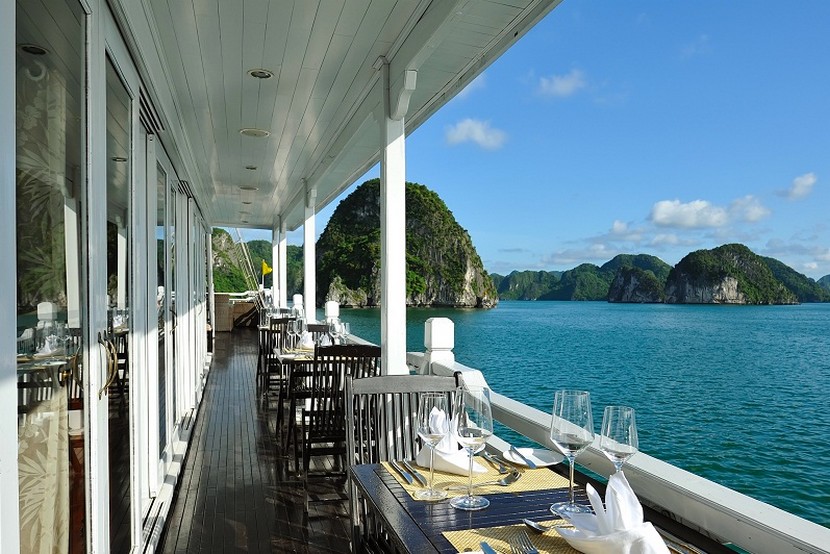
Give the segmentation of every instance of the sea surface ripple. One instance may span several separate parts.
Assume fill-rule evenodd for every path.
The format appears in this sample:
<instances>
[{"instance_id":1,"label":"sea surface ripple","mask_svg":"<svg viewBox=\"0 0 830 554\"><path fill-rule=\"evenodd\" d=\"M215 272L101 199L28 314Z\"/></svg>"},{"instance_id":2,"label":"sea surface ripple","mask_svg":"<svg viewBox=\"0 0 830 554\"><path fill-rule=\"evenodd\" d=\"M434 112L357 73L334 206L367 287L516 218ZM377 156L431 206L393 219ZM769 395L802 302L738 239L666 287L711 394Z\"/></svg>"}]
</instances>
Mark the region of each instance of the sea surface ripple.
<instances>
[{"instance_id":1,"label":"sea surface ripple","mask_svg":"<svg viewBox=\"0 0 830 554\"><path fill-rule=\"evenodd\" d=\"M605 404L627 404L636 408L641 451L830 528L830 318L830 304L807 304L795 306L718 306L609 304L602 302L535 302L503 301L493 310L410 309L407 313L407 338L409 351L423 351L424 321L430 317L449 317L455 324L455 354L457 362L482 370L492 389L549 413L554 391L561 387L591 390L597 433ZM378 310L343 310L343 319L351 322L352 332L377 343L380 339Z\"/></svg>"}]
</instances>

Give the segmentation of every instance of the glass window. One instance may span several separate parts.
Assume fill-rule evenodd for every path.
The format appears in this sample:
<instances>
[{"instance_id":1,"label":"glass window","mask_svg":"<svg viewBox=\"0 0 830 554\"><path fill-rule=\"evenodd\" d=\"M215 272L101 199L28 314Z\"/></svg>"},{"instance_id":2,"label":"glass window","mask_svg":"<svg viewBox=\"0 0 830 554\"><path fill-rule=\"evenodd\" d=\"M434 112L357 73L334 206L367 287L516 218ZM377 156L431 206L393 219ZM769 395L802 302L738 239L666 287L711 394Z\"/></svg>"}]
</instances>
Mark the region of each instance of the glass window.
<instances>
[{"instance_id":1,"label":"glass window","mask_svg":"<svg viewBox=\"0 0 830 554\"><path fill-rule=\"evenodd\" d=\"M85 125L84 16L77 3L64 0L29 0L16 2L16 191L18 402L18 459L19 463L21 551L84 551L84 441L82 384L83 380L82 339L85 274L80 260L85 259L83 224L85 220L84 147Z\"/></svg>"}]
</instances>

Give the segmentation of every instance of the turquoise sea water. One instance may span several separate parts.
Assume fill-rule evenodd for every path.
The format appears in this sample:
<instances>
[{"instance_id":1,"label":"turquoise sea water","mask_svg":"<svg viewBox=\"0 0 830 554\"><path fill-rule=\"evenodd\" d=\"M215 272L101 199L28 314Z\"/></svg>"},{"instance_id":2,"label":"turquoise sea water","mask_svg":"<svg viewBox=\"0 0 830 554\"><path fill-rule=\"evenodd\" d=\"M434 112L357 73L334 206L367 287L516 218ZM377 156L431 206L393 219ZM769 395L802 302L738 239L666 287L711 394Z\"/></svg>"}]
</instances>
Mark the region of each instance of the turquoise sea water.
<instances>
[{"instance_id":1,"label":"turquoise sea water","mask_svg":"<svg viewBox=\"0 0 830 554\"><path fill-rule=\"evenodd\" d=\"M409 309L407 316L407 342L409 351L423 351L423 322L430 317L448 317L455 322L455 360L483 371L493 389L549 413L554 389L577 388L591 390L597 432L605 404L631 404L637 411L641 451L830 528L830 304L808 304L797 306L701 306L610 304L601 302L504 302L492 310ZM379 310L343 310L342 318L351 323L352 332L374 342L380 342Z\"/></svg>"}]
</instances>

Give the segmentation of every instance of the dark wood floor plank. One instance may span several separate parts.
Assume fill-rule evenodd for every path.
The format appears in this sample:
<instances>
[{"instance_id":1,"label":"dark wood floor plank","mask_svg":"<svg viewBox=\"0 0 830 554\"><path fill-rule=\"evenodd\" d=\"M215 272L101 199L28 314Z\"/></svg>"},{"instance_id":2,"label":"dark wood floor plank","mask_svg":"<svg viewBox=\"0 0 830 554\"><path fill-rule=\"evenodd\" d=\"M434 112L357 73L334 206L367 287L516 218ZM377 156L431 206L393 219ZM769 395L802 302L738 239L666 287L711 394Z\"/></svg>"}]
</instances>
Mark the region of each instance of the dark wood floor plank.
<instances>
[{"instance_id":1,"label":"dark wood floor plank","mask_svg":"<svg viewBox=\"0 0 830 554\"><path fill-rule=\"evenodd\" d=\"M282 451L284 429L276 429L278 407L275 394L264 398L259 394L255 377L257 359L257 332L250 330L236 330L232 333L218 333L213 363L181 476L178 490L159 551L165 553L267 553L271 552L338 553L348 551L349 531L347 503L343 501L318 503L318 499L345 498L343 479L307 479L295 473L293 445ZM335 467L332 458L312 458L311 473L327 474Z\"/></svg>"}]
</instances>

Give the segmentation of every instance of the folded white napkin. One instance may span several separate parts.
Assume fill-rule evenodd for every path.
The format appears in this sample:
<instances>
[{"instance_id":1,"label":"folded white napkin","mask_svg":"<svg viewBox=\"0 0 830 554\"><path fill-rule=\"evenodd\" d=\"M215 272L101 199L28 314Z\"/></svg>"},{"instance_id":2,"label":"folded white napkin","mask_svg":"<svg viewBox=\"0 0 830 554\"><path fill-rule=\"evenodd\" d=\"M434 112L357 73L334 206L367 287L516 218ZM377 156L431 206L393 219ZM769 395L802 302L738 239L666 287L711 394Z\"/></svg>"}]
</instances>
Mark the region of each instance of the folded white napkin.
<instances>
[{"instance_id":1,"label":"folded white napkin","mask_svg":"<svg viewBox=\"0 0 830 554\"><path fill-rule=\"evenodd\" d=\"M587 513L565 514L565 518L573 525L575 529L557 528L557 532L574 548L586 554L670 554L667 546L650 522L643 522L643 510L636 496L622 472L617 472L610 477L608 482L604 508L601 497L589 483L585 488L595 514Z\"/></svg>"},{"instance_id":2,"label":"folded white napkin","mask_svg":"<svg viewBox=\"0 0 830 554\"><path fill-rule=\"evenodd\" d=\"M305 331L301 338L300 344L300 348L305 349L309 349L313 350L314 346L314 342L311 333Z\"/></svg>"},{"instance_id":3,"label":"folded white napkin","mask_svg":"<svg viewBox=\"0 0 830 554\"><path fill-rule=\"evenodd\" d=\"M445 432L445 437L435 446L434 465L435 470L461 475L468 475L469 469L469 458L466 450L460 449L452 431L453 427L452 421L448 420L444 411L434 408L430 413L430 427L433 432ZM418 453L415 460L418 466L428 468L430 463L430 452L428 447L424 447ZM473 473L486 473L488 469L473 461Z\"/></svg>"}]
</instances>

